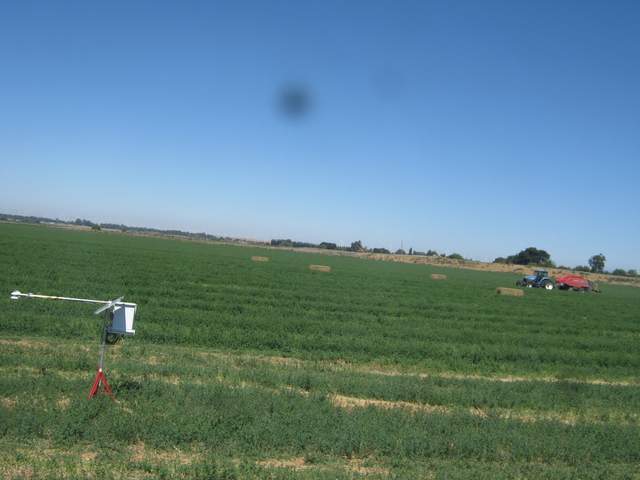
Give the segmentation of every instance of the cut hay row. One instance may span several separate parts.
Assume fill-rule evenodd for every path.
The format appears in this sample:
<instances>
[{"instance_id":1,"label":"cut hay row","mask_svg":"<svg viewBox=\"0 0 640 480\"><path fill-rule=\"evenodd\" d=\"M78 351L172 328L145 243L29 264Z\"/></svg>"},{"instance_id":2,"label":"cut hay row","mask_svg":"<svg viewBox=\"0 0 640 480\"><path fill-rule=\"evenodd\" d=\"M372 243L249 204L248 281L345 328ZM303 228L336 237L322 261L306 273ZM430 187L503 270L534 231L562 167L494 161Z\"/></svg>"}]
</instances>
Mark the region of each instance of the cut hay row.
<instances>
[{"instance_id":1,"label":"cut hay row","mask_svg":"<svg viewBox=\"0 0 640 480\"><path fill-rule=\"evenodd\" d=\"M431 274L431 279L436 280L445 280L447 279L447 275L443 274Z\"/></svg>"},{"instance_id":2,"label":"cut hay row","mask_svg":"<svg viewBox=\"0 0 640 480\"><path fill-rule=\"evenodd\" d=\"M277 366L284 366L294 368L308 368L341 372L354 372L366 374L395 377L414 377L424 379L433 378L510 383L519 382L540 383L559 383L624 387L640 387L640 380L636 379L622 380L611 380L604 378L559 378L551 376L534 375L530 376L514 375L485 375L436 370L432 371L400 371L395 369L373 364L361 364L353 363L342 360L308 360L300 358L213 350L195 350L191 347L173 346L172 350L187 354L195 360L198 356L204 360L211 358L233 365L242 366L248 361ZM37 339L20 339L0 338L0 345L14 346L24 351L31 350L38 350L55 352L60 343ZM0 372L11 373L28 372L34 375L41 375L39 368L22 365L20 367L12 366L0 366ZM162 365L169 359L165 352L161 358L155 355L151 355L143 363L150 366ZM62 341L62 344L68 346L67 351L76 351L82 347L74 342ZM116 359L121 357L120 353L112 350L109 354ZM134 351L141 347L131 346ZM82 351L91 351L86 346Z\"/></svg>"},{"instance_id":3,"label":"cut hay row","mask_svg":"<svg viewBox=\"0 0 640 480\"><path fill-rule=\"evenodd\" d=\"M469 407L439 404L435 405L421 402L359 397L327 392L329 400L334 407L351 411L356 408L366 408L371 407L384 410L401 410L412 413L433 414L450 416L462 413L477 417L486 418L493 417L521 423L551 422L574 426L579 423L633 425L638 421L637 415L628 415L618 418L609 418L605 421L596 414L582 416L573 411L559 412L546 410L538 411L526 408L517 409L500 407L488 409L475 406ZM159 382L169 386L195 386L206 387L207 385L218 384L233 390L257 390L276 395L294 395L300 397L309 397L313 392L289 384L267 385L253 381L232 379L224 375L206 378L189 376L183 377L173 374L153 373L130 376L131 380L140 384L152 381ZM78 373L61 370L52 371L57 377L69 380L82 378ZM19 400L17 397L0 397L1 403L6 409L13 409ZM57 405L60 410L66 410L70 403L68 397L64 396L58 400ZM134 413L121 400L116 401L128 413ZM22 376L41 377L30 372L26 376L24 370ZM41 399L39 403L47 404L46 400Z\"/></svg>"},{"instance_id":4,"label":"cut hay row","mask_svg":"<svg viewBox=\"0 0 640 480\"><path fill-rule=\"evenodd\" d=\"M249 360L273 365L300 368L316 367L322 370L329 369L336 372L349 371L366 374L395 377L438 378L458 380L470 380L506 383L520 382L561 383L626 387L635 387L640 386L640 381L630 380L609 380L601 378L559 378L548 376L532 376L528 377L514 375L496 376L460 373L449 371L438 371L404 372L392 369L385 369L377 365L373 366L355 364L341 360L308 360L292 357L257 355L246 353L241 353L210 351L201 351L196 354L205 357L212 357L222 360L244 363Z\"/></svg>"},{"instance_id":5,"label":"cut hay row","mask_svg":"<svg viewBox=\"0 0 640 480\"><path fill-rule=\"evenodd\" d=\"M257 262L267 262L270 260L269 257L263 256L252 256L251 259L252 261Z\"/></svg>"},{"instance_id":6,"label":"cut hay row","mask_svg":"<svg viewBox=\"0 0 640 480\"><path fill-rule=\"evenodd\" d=\"M388 476L390 472L386 467L367 465L365 459L354 458L346 459L345 463L325 464L310 463L303 457L293 457L291 458L275 458L256 461L256 465L268 469L285 469L297 471L310 469L321 470L344 469L360 475L381 475Z\"/></svg>"},{"instance_id":7,"label":"cut hay row","mask_svg":"<svg viewBox=\"0 0 640 480\"><path fill-rule=\"evenodd\" d=\"M432 405L420 403L403 401L393 401L367 398L363 398L334 394L329 397L334 406L348 410L371 407L386 410L394 410L399 409L414 413L420 413L450 415L455 413L457 409L443 405ZM484 418L494 415L501 419L527 423L544 421L555 422L567 425L576 425L578 419L575 415L550 412L541 413L532 411L525 411L519 412L506 409L494 409L490 412L478 407L472 407L461 410L473 416ZM593 419L588 423L605 423Z\"/></svg>"}]
</instances>

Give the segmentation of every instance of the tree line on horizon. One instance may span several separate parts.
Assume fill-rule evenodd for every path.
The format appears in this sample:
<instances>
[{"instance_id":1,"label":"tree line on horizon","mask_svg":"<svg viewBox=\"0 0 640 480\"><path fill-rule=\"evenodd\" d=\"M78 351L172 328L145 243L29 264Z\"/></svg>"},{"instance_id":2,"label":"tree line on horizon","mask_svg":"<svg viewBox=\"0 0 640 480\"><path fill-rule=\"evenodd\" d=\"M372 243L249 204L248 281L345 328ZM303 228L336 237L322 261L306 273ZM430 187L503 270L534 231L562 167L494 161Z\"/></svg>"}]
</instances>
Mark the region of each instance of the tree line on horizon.
<instances>
[{"instance_id":1,"label":"tree line on horizon","mask_svg":"<svg viewBox=\"0 0 640 480\"><path fill-rule=\"evenodd\" d=\"M606 257L602 253L594 255L588 259L588 265L579 265L574 268L562 265L557 266L547 251L533 247L528 247L514 255L496 258L493 263L556 268L580 272L599 273L630 277L638 277L638 272L634 269L624 270L619 268L612 271L605 270ZM348 246L340 246L332 242L322 242L318 244L296 241L289 239L271 239L270 245L277 247L300 248L315 248L341 251L384 254L392 254L389 249L380 247L368 248L359 240L353 242ZM399 255L432 256L443 257L456 260L468 260L458 253L446 254L431 250L424 252L411 249L407 250L399 249L393 253Z\"/></svg>"},{"instance_id":2,"label":"tree line on horizon","mask_svg":"<svg viewBox=\"0 0 640 480\"><path fill-rule=\"evenodd\" d=\"M579 265L573 268L562 265L558 266L551 260L551 256L547 251L533 247L528 247L514 255L496 258L493 263L523 265L529 265L552 268L556 268L581 272L600 273L621 276L635 277L638 276L637 270L633 269L626 270L618 268L610 272L605 270L606 256L601 253L591 256L588 261L588 265Z\"/></svg>"},{"instance_id":3,"label":"tree line on horizon","mask_svg":"<svg viewBox=\"0 0 640 480\"><path fill-rule=\"evenodd\" d=\"M442 257L459 260L466 260L460 253L454 253L447 255L431 249L425 252L415 250L411 248L407 251L401 248L393 252L387 248L381 247L374 247L370 248L365 246L361 240L354 241L348 246L340 246L332 242L322 242L318 244L296 241L289 239L271 239L270 246L293 248L316 248L321 249L362 253L406 255Z\"/></svg>"},{"instance_id":4,"label":"tree line on horizon","mask_svg":"<svg viewBox=\"0 0 640 480\"><path fill-rule=\"evenodd\" d=\"M124 232L148 233L172 236L178 236L196 240L227 241L235 241L242 240L237 238L216 236L203 232L189 232L180 230L162 229L147 227L128 226L123 224L105 223L97 223L87 219L77 218L74 220L65 220L57 218L52 218L36 216L28 216L0 213L0 221L6 221L31 224L70 225L74 225L88 227L95 231L100 231L103 229L118 230Z\"/></svg>"}]
</instances>

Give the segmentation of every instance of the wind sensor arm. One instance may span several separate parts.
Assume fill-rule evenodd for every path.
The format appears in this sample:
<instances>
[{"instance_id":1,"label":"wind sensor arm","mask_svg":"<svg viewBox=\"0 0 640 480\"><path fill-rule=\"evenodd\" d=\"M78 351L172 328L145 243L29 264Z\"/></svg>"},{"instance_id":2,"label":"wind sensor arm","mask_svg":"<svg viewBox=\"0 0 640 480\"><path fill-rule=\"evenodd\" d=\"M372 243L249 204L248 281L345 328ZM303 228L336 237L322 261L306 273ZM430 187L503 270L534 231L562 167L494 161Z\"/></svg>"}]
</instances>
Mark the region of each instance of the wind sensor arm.
<instances>
[{"instance_id":1,"label":"wind sensor arm","mask_svg":"<svg viewBox=\"0 0 640 480\"><path fill-rule=\"evenodd\" d=\"M112 301L105 301L89 299L85 299L69 297L56 296L52 296L29 293L22 293L16 289L15 291L11 292L11 300L19 300L20 297L33 298L45 299L60 300L73 301L85 303L104 304L110 304L119 302L125 297L120 297L119 299Z\"/></svg>"},{"instance_id":2,"label":"wind sensor arm","mask_svg":"<svg viewBox=\"0 0 640 480\"><path fill-rule=\"evenodd\" d=\"M108 333L119 335L134 335L135 331L133 327L135 313L137 308L137 304L122 301L124 297L120 297L113 300L107 301L69 297L43 295L30 293L24 293L17 290L11 292L10 298L13 300L18 300L22 297L43 299L72 301L84 303L90 303L102 305L94 313L98 315L105 313L110 324L107 327Z\"/></svg>"}]
</instances>

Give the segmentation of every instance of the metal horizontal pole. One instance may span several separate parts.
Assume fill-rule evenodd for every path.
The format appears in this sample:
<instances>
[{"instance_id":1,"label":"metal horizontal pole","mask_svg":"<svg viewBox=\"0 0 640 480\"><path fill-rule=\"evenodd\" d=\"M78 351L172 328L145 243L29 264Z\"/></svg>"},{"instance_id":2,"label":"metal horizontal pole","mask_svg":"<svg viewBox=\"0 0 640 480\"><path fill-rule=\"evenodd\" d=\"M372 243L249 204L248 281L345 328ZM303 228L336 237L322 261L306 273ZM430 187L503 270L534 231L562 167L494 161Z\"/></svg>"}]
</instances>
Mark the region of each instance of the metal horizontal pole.
<instances>
[{"instance_id":1,"label":"metal horizontal pole","mask_svg":"<svg viewBox=\"0 0 640 480\"><path fill-rule=\"evenodd\" d=\"M12 296L20 297L44 299L59 300L72 301L84 303L103 304L103 305L110 304L112 301L107 301L91 299L86 299L70 297L56 296L43 295L39 294L27 293L12 293ZM119 306L129 305L131 306L136 305L126 302L115 302L114 305Z\"/></svg>"},{"instance_id":2,"label":"metal horizontal pole","mask_svg":"<svg viewBox=\"0 0 640 480\"><path fill-rule=\"evenodd\" d=\"M27 293L20 293L15 295L16 296L31 298L49 299L56 300L61 300L81 302L85 303L104 304L108 304L110 301L105 301L89 299L85 299L69 297L55 296L43 295L39 294Z\"/></svg>"}]
</instances>

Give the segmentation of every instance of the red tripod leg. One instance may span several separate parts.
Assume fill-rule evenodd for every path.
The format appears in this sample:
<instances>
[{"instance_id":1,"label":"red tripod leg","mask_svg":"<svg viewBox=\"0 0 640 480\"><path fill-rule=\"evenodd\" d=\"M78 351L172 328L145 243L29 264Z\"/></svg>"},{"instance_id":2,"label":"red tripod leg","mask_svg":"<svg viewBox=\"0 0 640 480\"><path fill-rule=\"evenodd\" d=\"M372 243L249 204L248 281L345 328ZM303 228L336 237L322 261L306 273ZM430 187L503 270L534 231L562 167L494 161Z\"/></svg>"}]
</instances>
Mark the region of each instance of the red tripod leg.
<instances>
[{"instance_id":1,"label":"red tripod leg","mask_svg":"<svg viewBox=\"0 0 640 480\"><path fill-rule=\"evenodd\" d=\"M115 399L110 386L107 381L106 377L102 369L98 369L95 379L90 391L88 398L90 399L94 397L97 393L101 385L103 385L104 390L111 398L115 400Z\"/></svg>"},{"instance_id":2,"label":"red tripod leg","mask_svg":"<svg viewBox=\"0 0 640 480\"><path fill-rule=\"evenodd\" d=\"M89 399L93 398L96 394L98 390L100 384L101 376L101 370L98 370L94 381L89 394L88 399Z\"/></svg>"},{"instance_id":3,"label":"red tripod leg","mask_svg":"<svg viewBox=\"0 0 640 480\"><path fill-rule=\"evenodd\" d=\"M110 386L108 382L107 381L106 377L103 372L102 375L102 382L104 390L111 398L115 400L115 398L113 394Z\"/></svg>"}]
</instances>

